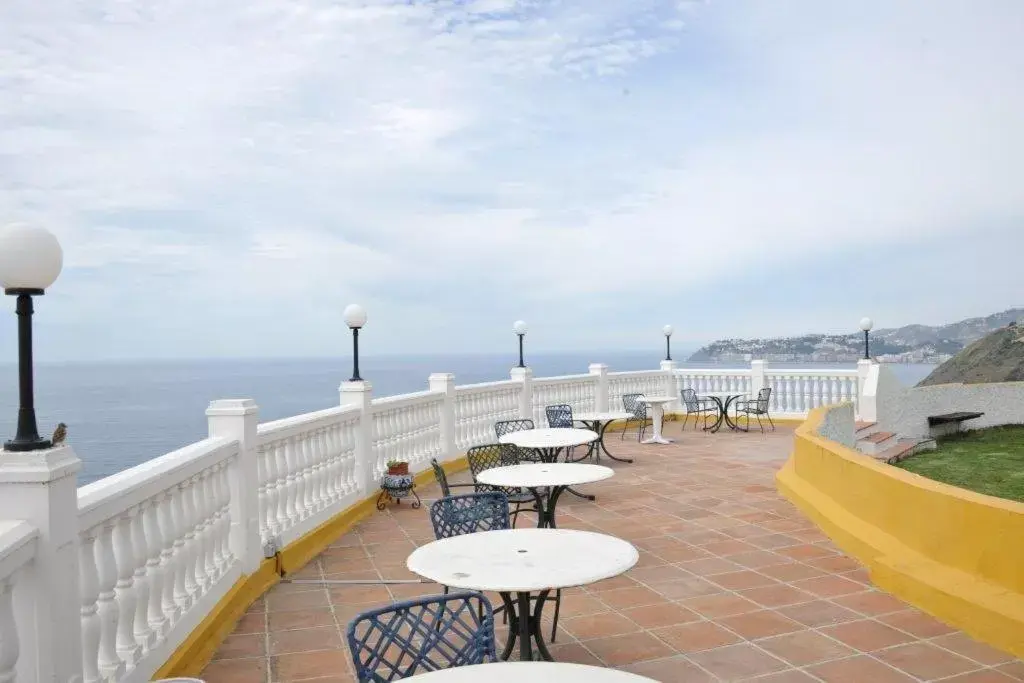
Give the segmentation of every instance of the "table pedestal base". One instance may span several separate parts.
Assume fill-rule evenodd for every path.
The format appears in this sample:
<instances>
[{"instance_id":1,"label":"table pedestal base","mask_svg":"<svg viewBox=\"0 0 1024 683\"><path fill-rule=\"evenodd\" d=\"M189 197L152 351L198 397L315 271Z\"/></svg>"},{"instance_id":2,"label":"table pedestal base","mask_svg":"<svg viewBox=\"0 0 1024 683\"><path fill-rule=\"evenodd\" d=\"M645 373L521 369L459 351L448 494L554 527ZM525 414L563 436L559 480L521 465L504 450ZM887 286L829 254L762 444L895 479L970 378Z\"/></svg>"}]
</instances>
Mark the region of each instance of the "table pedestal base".
<instances>
[{"instance_id":1,"label":"table pedestal base","mask_svg":"<svg viewBox=\"0 0 1024 683\"><path fill-rule=\"evenodd\" d=\"M508 637L501 655L501 660L509 660L517 642L519 643L519 661L534 661L535 658L546 661L554 661L544 642L542 635L542 621L541 617L544 605L548 598L549 590L544 590L539 593L535 604L531 612L531 594L527 592L515 593L514 601L511 593L504 592L500 593L508 618L509 628ZM536 656L533 650L536 645Z\"/></svg>"},{"instance_id":2,"label":"table pedestal base","mask_svg":"<svg viewBox=\"0 0 1024 683\"><path fill-rule=\"evenodd\" d=\"M665 438L662 434L663 419L664 413L664 409L662 403L654 403L652 406L653 435L640 443L645 444L672 444L673 440Z\"/></svg>"},{"instance_id":3,"label":"table pedestal base","mask_svg":"<svg viewBox=\"0 0 1024 683\"><path fill-rule=\"evenodd\" d=\"M729 396L723 403L721 397L713 396L710 397L716 404L718 408L718 414L716 420L710 427L706 426L703 429L711 433L716 433L721 429L723 422L734 431L749 431L749 426L745 429L741 427L729 418L728 409L740 396Z\"/></svg>"}]
</instances>

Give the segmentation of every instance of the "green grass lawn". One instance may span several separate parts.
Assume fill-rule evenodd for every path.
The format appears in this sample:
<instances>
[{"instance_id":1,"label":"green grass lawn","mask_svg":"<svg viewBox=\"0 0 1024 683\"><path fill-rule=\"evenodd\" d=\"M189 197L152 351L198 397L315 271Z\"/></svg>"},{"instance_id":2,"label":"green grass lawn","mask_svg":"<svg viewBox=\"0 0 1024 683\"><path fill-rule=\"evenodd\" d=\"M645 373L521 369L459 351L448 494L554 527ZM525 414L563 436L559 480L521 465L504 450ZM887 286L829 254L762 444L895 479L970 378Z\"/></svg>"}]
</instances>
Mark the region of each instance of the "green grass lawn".
<instances>
[{"instance_id":1,"label":"green grass lawn","mask_svg":"<svg viewBox=\"0 0 1024 683\"><path fill-rule=\"evenodd\" d=\"M1024 426L1016 425L972 431L940 438L937 450L922 452L897 464L901 468L931 479L992 496L1024 502Z\"/></svg>"}]
</instances>

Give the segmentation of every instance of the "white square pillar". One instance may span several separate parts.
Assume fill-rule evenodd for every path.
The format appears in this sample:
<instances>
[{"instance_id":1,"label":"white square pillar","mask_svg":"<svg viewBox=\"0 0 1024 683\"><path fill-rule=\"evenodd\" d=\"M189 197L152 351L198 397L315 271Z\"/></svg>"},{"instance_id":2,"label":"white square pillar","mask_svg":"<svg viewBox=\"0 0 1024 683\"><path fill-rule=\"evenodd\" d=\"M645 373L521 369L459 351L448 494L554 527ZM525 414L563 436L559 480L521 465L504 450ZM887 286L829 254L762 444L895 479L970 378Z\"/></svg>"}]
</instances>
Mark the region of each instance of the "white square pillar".
<instances>
[{"instance_id":1,"label":"white square pillar","mask_svg":"<svg viewBox=\"0 0 1024 683\"><path fill-rule=\"evenodd\" d=\"M677 387L675 372L677 365L676 361L666 360L660 361L660 369L664 373L663 382L663 394L666 396L672 396L676 399L671 403L665 405L664 410L666 414L682 411L681 397Z\"/></svg>"},{"instance_id":2,"label":"white square pillar","mask_svg":"<svg viewBox=\"0 0 1024 683\"><path fill-rule=\"evenodd\" d=\"M39 530L36 557L29 571L34 594L35 614L33 633L27 634L20 656L18 672L33 672L32 680L65 682L82 679L81 601L79 588L77 472L81 469L81 463L70 446L62 445L52 449L24 452L0 451L0 519L25 520Z\"/></svg>"},{"instance_id":3,"label":"white square pillar","mask_svg":"<svg viewBox=\"0 0 1024 683\"><path fill-rule=\"evenodd\" d=\"M440 413L441 462L456 458L456 443L454 407L455 399L455 376L451 373L432 373L428 379L428 387L431 392L439 392L444 394L444 399Z\"/></svg>"},{"instance_id":4,"label":"white square pillar","mask_svg":"<svg viewBox=\"0 0 1024 683\"><path fill-rule=\"evenodd\" d=\"M372 385L366 381L347 381L340 384L339 391L341 405L358 407L360 414L355 443L355 473L361 495L367 496L378 488L377 475L377 464L374 457L373 444Z\"/></svg>"},{"instance_id":5,"label":"white square pillar","mask_svg":"<svg viewBox=\"0 0 1024 683\"><path fill-rule=\"evenodd\" d=\"M520 419L532 419L533 415L532 398L532 384L533 372L531 368L527 367L516 367L511 369L510 373L511 379L521 383L520 394Z\"/></svg>"},{"instance_id":6,"label":"white square pillar","mask_svg":"<svg viewBox=\"0 0 1024 683\"><path fill-rule=\"evenodd\" d=\"M608 365L599 363L593 363L589 365L589 374L597 376L595 391L594 410L597 412L604 412L608 411L609 402L608 379Z\"/></svg>"},{"instance_id":7,"label":"white square pillar","mask_svg":"<svg viewBox=\"0 0 1024 683\"><path fill-rule=\"evenodd\" d=\"M239 442L240 455L238 461L228 472L231 500L231 526L229 538L231 550L240 561L242 572L246 574L254 573L258 569L263 557L259 523L259 481L257 463L257 430L259 419L259 408L253 399L223 399L210 402L207 412L209 437L233 439Z\"/></svg>"}]
</instances>

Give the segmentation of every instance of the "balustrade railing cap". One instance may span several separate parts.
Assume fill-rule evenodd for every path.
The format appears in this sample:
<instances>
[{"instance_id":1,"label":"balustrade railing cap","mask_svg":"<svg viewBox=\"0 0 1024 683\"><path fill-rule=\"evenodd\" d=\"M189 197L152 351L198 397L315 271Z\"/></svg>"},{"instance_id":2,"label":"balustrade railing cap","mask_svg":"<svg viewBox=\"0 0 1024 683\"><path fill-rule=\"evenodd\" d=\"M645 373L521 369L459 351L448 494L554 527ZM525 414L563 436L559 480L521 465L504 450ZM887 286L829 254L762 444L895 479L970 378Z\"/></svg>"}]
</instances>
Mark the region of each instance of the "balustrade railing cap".
<instances>
[{"instance_id":1,"label":"balustrade railing cap","mask_svg":"<svg viewBox=\"0 0 1024 683\"><path fill-rule=\"evenodd\" d=\"M363 380L359 381L345 381L340 386L340 392L351 392L356 393L367 392L371 390L372 386L370 382Z\"/></svg>"},{"instance_id":2,"label":"balustrade railing cap","mask_svg":"<svg viewBox=\"0 0 1024 683\"><path fill-rule=\"evenodd\" d=\"M79 471L83 465L70 446L65 444L54 448L25 452L11 452L0 450L0 483L46 483L63 478Z\"/></svg>"},{"instance_id":3,"label":"balustrade railing cap","mask_svg":"<svg viewBox=\"0 0 1024 683\"><path fill-rule=\"evenodd\" d=\"M220 399L211 401L206 411L206 416L239 416L252 414L258 412L258 407L256 403L253 399Z\"/></svg>"}]
</instances>

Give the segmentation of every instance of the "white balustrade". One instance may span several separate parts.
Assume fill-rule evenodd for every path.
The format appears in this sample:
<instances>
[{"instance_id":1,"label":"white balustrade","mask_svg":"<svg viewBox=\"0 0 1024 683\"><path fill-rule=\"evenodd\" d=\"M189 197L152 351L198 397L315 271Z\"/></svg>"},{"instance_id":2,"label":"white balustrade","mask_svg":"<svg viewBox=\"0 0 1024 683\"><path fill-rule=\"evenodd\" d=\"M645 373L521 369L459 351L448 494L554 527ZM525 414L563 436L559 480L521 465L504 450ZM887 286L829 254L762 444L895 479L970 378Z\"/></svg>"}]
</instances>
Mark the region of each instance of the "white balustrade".
<instances>
[{"instance_id":1,"label":"white balustrade","mask_svg":"<svg viewBox=\"0 0 1024 683\"><path fill-rule=\"evenodd\" d=\"M230 523L230 488L222 484L224 474L239 457L238 441L208 439L78 489L83 677L84 682L147 681L241 575L236 558L223 552Z\"/></svg>"},{"instance_id":2,"label":"white balustrade","mask_svg":"<svg viewBox=\"0 0 1024 683\"><path fill-rule=\"evenodd\" d=\"M373 478L377 479L387 470L386 463L390 460L399 459L408 462L410 471L418 471L428 468L431 459L438 458L442 452L440 436L440 417L444 394L427 391L392 397L372 401L373 439L371 459Z\"/></svg>"},{"instance_id":3,"label":"white balustrade","mask_svg":"<svg viewBox=\"0 0 1024 683\"><path fill-rule=\"evenodd\" d=\"M30 634L34 626L32 610L33 597L31 591L36 590L27 574L32 571L38 533L27 521L0 521L0 683L15 683L22 671L21 680L33 682L32 653L26 653L27 659L22 661L22 641L31 640ZM23 603L20 611L16 609L16 602Z\"/></svg>"},{"instance_id":4,"label":"white balustrade","mask_svg":"<svg viewBox=\"0 0 1024 683\"><path fill-rule=\"evenodd\" d=\"M458 452L463 453L472 447L495 442L497 437L494 428L496 422L518 418L521 383L513 380L460 386L456 387L454 407L456 428L455 433L455 445Z\"/></svg>"},{"instance_id":5,"label":"white balustrade","mask_svg":"<svg viewBox=\"0 0 1024 683\"><path fill-rule=\"evenodd\" d=\"M618 411L623 409L622 395L638 393L648 395L664 395L667 374L661 371L637 371L635 372L611 372L607 373L608 387L608 405L610 410Z\"/></svg>"},{"instance_id":6,"label":"white balustrade","mask_svg":"<svg viewBox=\"0 0 1024 683\"><path fill-rule=\"evenodd\" d=\"M291 418L260 424L258 428L256 456L259 491L258 496L260 535L264 542L274 539L283 544L300 537L309 530L357 501L360 492L356 479L355 449L356 431L360 412L349 407L337 407Z\"/></svg>"},{"instance_id":7,"label":"white balustrade","mask_svg":"<svg viewBox=\"0 0 1024 683\"><path fill-rule=\"evenodd\" d=\"M598 384L598 379L595 375L586 374L544 378L532 380L532 417L537 427L547 427L547 420L545 410L546 406L561 404L569 404L575 413L594 410L596 403L596 391Z\"/></svg>"},{"instance_id":8,"label":"white balustrade","mask_svg":"<svg viewBox=\"0 0 1024 683\"><path fill-rule=\"evenodd\" d=\"M413 472L425 470L431 461L495 440L494 423L530 415L539 427L546 426L545 406L568 403L577 413L606 405L612 410L621 409L624 393L658 395L691 387L699 394L720 391L746 392L752 399L763 385L773 388L770 411L781 416L800 416L817 407L847 401L859 403L857 370L768 369L759 361L746 368L676 369L668 362L661 370L609 373L605 365L592 365L589 374L534 379L528 369L513 370L513 380L456 387L452 375L438 373L429 379L430 391L372 400L368 383L346 383L341 390L342 406L257 425L259 411L251 400L217 401L208 410L211 438L77 489L78 574L76 602L64 602L77 612L82 649L81 670L83 683L140 683L148 681L244 572L255 571L268 544L281 549L374 492L389 459L408 461ZM25 522L0 522L0 682L33 679L40 660L18 652L23 643L40 651L50 646L22 636L24 623L35 627L37 614L14 606L41 594L35 582L20 579L53 554L36 528ZM32 519L42 529L44 516ZM77 648L70 661L78 662Z\"/></svg>"},{"instance_id":9,"label":"white balustrade","mask_svg":"<svg viewBox=\"0 0 1024 683\"><path fill-rule=\"evenodd\" d=\"M826 370L779 369L771 368L765 371L765 384L773 389L769 408L772 413L785 416L802 417L812 410L822 406L848 401L854 402L855 408L859 408L857 371L836 369Z\"/></svg>"}]
</instances>

